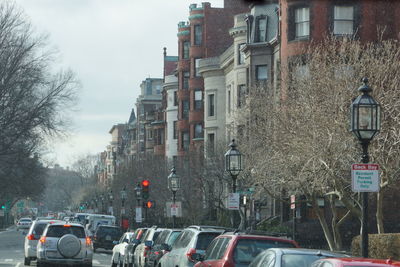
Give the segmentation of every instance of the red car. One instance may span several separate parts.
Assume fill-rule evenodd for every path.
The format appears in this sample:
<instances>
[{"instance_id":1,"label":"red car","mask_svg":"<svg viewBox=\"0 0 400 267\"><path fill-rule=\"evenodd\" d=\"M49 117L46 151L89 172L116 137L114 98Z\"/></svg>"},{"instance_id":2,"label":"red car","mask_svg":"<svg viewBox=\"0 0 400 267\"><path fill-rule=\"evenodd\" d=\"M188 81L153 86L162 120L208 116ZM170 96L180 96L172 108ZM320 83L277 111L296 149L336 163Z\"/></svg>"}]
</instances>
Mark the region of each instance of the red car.
<instances>
[{"instance_id":1,"label":"red car","mask_svg":"<svg viewBox=\"0 0 400 267\"><path fill-rule=\"evenodd\" d=\"M253 235L241 233L225 233L215 238L206 250L205 255L203 256L199 254L194 255L194 258L199 261L193 267L222 267L246 266L261 252L269 248L283 247L284 248L295 248L299 247L295 241L283 238L260 235Z\"/></svg>"},{"instance_id":2,"label":"red car","mask_svg":"<svg viewBox=\"0 0 400 267\"><path fill-rule=\"evenodd\" d=\"M315 261L312 265L312 267L355 267L359 266L366 267L379 267L400 266L400 261L394 261L390 259L383 259L361 258L325 258Z\"/></svg>"}]
</instances>

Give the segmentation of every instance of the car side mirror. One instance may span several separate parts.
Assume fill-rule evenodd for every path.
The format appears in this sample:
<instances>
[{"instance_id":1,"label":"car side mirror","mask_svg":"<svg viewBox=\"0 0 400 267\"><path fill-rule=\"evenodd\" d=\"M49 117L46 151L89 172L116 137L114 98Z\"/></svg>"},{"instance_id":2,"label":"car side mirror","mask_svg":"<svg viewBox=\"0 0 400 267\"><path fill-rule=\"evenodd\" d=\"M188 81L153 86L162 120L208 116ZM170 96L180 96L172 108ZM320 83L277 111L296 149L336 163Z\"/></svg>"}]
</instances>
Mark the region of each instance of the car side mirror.
<instances>
[{"instance_id":1,"label":"car side mirror","mask_svg":"<svg viewBox=\"0 0 400 267\"><path fill-rule=\"evenodd\" d=\"M140 240L136 239L132 241L132 244L137 245L140 243Z\"/></svg>"},{"instance_id":2,"label":"car side mirror","mask_svg":"<svg viewBox=\"0 0 400 267\"><path fill-rule=\"evenodd\" d=\"M191 257L193 260L202 262L203 260L204 262L204 256L202 254L198 253L193 253Z\"/></svg>"},{"instance_id":3,"label":"car side mirror","mask_svg":"<svg viewBox=\"0 0 400 267\"><path fill-rule=\"evenodd\" d=\"M152 240L147 240L149 241L145 241L145 246L149 247L153 247L154 243Z\"/></svg>"},{"instance_id":4,"label":"car side mirror","mask_svg":"<svg viewBox=\"0 0 400 267\"><path fill-rule=\"evenodd\" d=\"M119 241L113 241L114 246L115 245L119 244Z\"/></svg>"}]
</instances>

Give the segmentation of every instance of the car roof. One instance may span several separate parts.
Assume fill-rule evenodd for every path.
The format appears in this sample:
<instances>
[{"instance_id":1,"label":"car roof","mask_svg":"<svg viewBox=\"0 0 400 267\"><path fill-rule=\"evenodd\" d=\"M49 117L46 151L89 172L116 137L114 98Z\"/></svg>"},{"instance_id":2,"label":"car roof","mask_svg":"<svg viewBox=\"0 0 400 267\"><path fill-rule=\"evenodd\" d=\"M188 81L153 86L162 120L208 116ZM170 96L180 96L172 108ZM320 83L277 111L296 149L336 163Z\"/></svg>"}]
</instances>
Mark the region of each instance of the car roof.
<instances>
[{"instance_id":1,"label":"car roof","mask_svg":"<svg viewBox=\"0 0 400 267\"><path fill-rule=\"evenodd\" d=\"M25 217L27 218L21 218L18 220L31 220L33 219L29 218Z\"/></svg>"},{"instance_id":2,"label":"car roof","mask_svg":"<svg viewBox=\"0 0 400 267\"><path fill-rule=\"evenodd\" d=\"M224 233L220 235L219 238L224 237L234 237L237 239L257 239L272 240L288 242L293 243L296 241L287 238L281 237L264 235L248 234L242 234L228 233Z\"/></svg>"},{"instance_id":3,"label":"car roof","mask_svg":"<svg viewBox=\"0 0 400 267\"><path fill-rule=\"evenodd\" d=\"M98 228L101 228L99 227L104 228L116 228L120 229L120 227L119 226L105 225L99 225Z\"/></svg>"},{"instance_id":4,"label":"car roof","mask_svg":"<svg viewBox=\"0 0 400 267\"><path fill-rule=\"evenodd\" d=\"M396 261L389 259L379 259L367 258L353 257L350 257L346 258L333 258L325 259L323 260L328 260L334 262L340 262L347 266L360 266L360 265L364 266L368 264L368 266L376 266L387 265L400 266L400 261Z\"/></svg>"},{"instance_id":5,"label":"car roof","mask_svg":"<svg viewBox=\"0 0 400 267\"><path fill-rule=\"evenodd\" d=\"M35 220L34 223L37 224L46 224L50 222L57 223L63 222L61 223L65 224L66 223L60 220L45 219L41 219L39 220Z\"/></svg>"},{"instance_id":6,"label":"car roof","mask_svg":"<svg viewBox=\"0 0 400 267\"><path fill-rule=\"evenodd\" d=\"M327 250L312 249L300 248L271 248L267 250L273 250L277 252L279 252L283 254L293 254L312 255L317 255L335 257L346 257L346 254L338 252L334 252Z\"/></svg>"}]
</instances>

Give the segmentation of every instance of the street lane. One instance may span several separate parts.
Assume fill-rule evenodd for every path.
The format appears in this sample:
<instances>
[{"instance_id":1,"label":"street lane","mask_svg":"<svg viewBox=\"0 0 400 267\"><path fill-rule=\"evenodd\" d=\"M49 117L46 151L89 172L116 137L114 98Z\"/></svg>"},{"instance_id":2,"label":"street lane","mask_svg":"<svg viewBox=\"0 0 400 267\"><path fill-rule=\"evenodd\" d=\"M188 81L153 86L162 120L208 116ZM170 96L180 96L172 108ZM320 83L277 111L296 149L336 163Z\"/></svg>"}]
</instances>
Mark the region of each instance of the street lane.
<instances>
[{"instance_id":1,"label":"street lane","mask_svg":"<svg viewBox=\"0 0 400 267\"><path fill-rule=\"evenodd\" d=\"M27 231L17 231L15 227L11 227L5 231L0 232L0 267L24 267L24 250L23 252L24 244L24 239ZM93 263L93 267L103 267L110 266L111 258L111 251L104 250L100 250L94 254ZM36 262L34 260L31 264L31 266L36 266Z\"/></svg>"}]
</instances>

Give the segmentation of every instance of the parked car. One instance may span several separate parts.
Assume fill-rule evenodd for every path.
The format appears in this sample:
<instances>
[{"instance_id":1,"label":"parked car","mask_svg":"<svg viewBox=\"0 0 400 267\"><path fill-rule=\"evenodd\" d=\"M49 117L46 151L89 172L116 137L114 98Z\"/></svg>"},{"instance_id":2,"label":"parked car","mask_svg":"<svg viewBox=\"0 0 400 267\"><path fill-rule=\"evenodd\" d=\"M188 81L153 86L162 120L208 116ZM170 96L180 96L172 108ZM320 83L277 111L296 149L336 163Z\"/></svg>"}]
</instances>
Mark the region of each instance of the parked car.
<instances>
[{"instance_id":1,"label":"parked car","mask_svg":"<svg viewBox=\"0 0 400 267\"><path fill-rule=\"evenodd\" d=\"M36 260L37 256L37 247L38 241L48 223L62 222L58 220L34 220L25 238L24 245L24 265L30 265L30 264L32 260Z\"/></svg>"},{"instance_id":2,"label":"parked car","mask_svg":"<svg viewBox=\"0 0 400 267\"><path fill-rule=\"evenodd\" d=\"M123 261L128 264L128 267L133 267L134 263L134 254L137 247L141 242L143 242L145 235L148 229L149 228L139 228L135 230L134 238L131 243L127 246L127 252L128 252L125 256L128 258Z\"/></svg>"},{"instance_id":3,"label":"parked car","mask_svg":"<svg viewBox=\"0 0 400 267\"><path fill-rule=\"evenodd\" d=\"M21 229L29 229L31 227L32 223L32 219L30 218L22 218L20 219L19 219L16 226L17 226L17 231Z\"/></svg>"},{"instance_id":4,"label":"parked car","mask_svg":"<svg viewBox=\"0 0 400 267\"><path fill-rule=\"evenodd\" d=\"M58 223L48 224L39 240L37 248L37 266L40 267L47 265L54 266L58 264L78 265L90 267L92 266L93 252L93 246L90 238L81 224L76 223L66 224L62 222Z\"/></svg>"},{"instance_id":5,"label":"parked car","mask_svg":"<svg viewBox=\"0 0 400 267\"><path fill-rule=\"evenodd\" d=\"M326 259L321 259L314 262L311 266L312 267L347 267L390 267L395 266L399 267L400 265L400 261L394 261L390 259L384 259L362 258L324 258Z\"/></svg>"},{"instance_id":6,"label":"parked car","mask_svg":"<svg viewBox=\"0 0 400 267\"><path fill-rule=\"evenodd\" d=\"M349 257L349 255L328 251L313 249L286 248L285 248L272 248L264 251L259 254L251 263L248 267L262 267L266 266L271 267L309 267L313 262L322 258L345 257Z\"/></svg>"},{"instance_id":7,"label":"parked car","mask_svg":"<svg viewBox=\"0 0 400 267\"><path fill-rule=\"evenodd\" d=\"M94 234L93 239L93 246L94 252L99 248L107 249L109 250L113 249L114 245L120 240L122 235L123 235L123 231L118 227L116 226L100 225Z\"/></svg>"},{"instance_id":8,"label":"parked car","mask_svg":"<svg viewBox=\"0 0 400 267\"><path fill-rule=\"evenodd\" d=\"M164 229L159 228L156 226L152 226L154 227L149 228L146 233L144 237L142 242L139 244L137 246L134 253L134 266L137 267L143 267L146 265L148 253L150 250L151 246L157 238L159 235Z\"/></svg>"},{"instance_id":9,"label":"parked car","mask_svg":"<svg viewBox=\"0 0 400 267\"><path fill-rule=\"evenodd\" d=\"M159 235L152 245L148 253L146 264L147 267L154 267L158 266L158 263L162 256L170 251L172 246L181 232L182 232L182 229L164 229Z\"/></svg>"},{"instance_id":10,"label":"parked car","mask_svg":"<svg viewBox=\"0 0 400 267\"><path fill-rule=\"evenodd\" d=\"M113 248L112 251L111 266L114 267L118 265L119 266L125 266L128 264L124 262L125 256L126 253L127 255L127 247L132 241L134 236L134 232L127 232L123 234L121 238L118 242Z\"/></svg>"},{"instance_id":11,"label":"parked car","mask_svg":"<svg viewBox=\"0 0 400 267\"><path fill-rule=\"evenodd\" d=\"M189 226L182 231L173 245L171 251L160 258L158 266L165 267L185 266L192 267L196 260L192 257L195 253L203 255L206 249L213 239L219 235L226 230L225 228L212 226Z\"/></svg>"},{"instance_id":12,"label":"parked car","mask_svg":"<svg viewBox=\"0 0 400 267\"><path fill-rule=\"evenodd\" d=\"M294 241L289 239L264 235L254 235L236 232L229 233L225 233L215 238L207 248L204 256L197 254L193 256L199 261L194 267L205 267L230 266L241 267L248 266L255 257L264 250L271 248L296 248L300 246Z\"/></svg>"}]
</instances>

